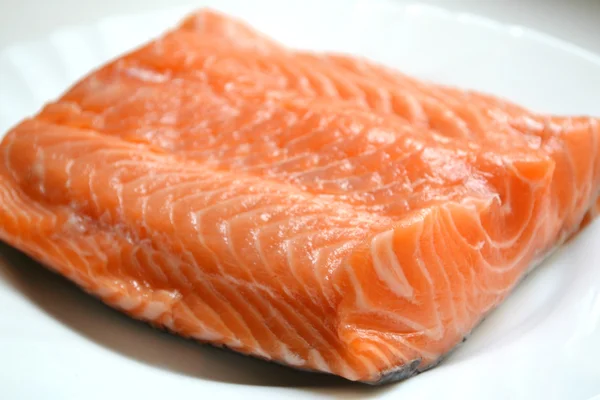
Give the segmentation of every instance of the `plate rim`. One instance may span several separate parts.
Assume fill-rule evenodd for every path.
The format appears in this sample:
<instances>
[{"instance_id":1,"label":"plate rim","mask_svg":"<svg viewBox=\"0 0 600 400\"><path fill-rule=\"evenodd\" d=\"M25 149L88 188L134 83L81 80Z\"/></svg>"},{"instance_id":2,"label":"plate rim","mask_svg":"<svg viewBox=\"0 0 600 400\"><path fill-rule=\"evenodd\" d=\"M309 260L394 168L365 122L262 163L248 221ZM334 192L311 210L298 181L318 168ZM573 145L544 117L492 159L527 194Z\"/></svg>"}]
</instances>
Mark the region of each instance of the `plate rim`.
<instances>
[{"instance_id":1,"label":"plate rim","mask_svg":"<svg viewBox=\"0 0 600 400\"><path fill-rule=\"evenodd\" d=\"M522 38L532 40L547 46L570 53L600 66L600 54L571 42L548 33L520 24L505 23L489 17L466 11L455 11L436 5L428 4L418 1L371 0L368 4L375 4L396 9L405 9L405 12L414 12L418 13L424 11L445 19L451 19L463 24L473 25L478 27L503 33L513 38ZM85 29L91 25L106 24L123 19L140 18L142 19L165 12L190 12L206 7L211 7L203 0L199 0L198 4L192 3L171 7L161 7L139 13L133 12L122 12L96 19L86 24L81 23L65 25L49 31L46 35L24 40L20 40L6 46L0 47L0 55L10 51L13 47L30 46L39 44L58 34L67 34L74 31ZM365 0L352 0L350 7L354 7ZM223 4L231 0L221 0L219 4Z\"/></svg>"}]
</instances>

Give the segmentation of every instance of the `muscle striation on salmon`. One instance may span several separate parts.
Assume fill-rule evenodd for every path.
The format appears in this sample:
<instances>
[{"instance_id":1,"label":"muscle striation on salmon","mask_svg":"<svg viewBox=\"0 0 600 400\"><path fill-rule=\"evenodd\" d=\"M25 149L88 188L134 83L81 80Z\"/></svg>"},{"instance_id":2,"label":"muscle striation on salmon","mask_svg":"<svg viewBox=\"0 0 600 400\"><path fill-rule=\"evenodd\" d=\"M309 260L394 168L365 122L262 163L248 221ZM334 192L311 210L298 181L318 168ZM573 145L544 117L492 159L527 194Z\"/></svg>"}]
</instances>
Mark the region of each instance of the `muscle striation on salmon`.
<instances>
[{"instance_id":1,"label":"muscle striation on salmon","mask_svg":"<svg viewBox=\"0 0 600 400\"><path fill-rule=\"evenodd\" d=\"M482 318L503 300L532 265L590 221L600 209L600 120L592 117L562 117L539 114L490 95L423 82L369 61L344 55L294 51L262 35L241 21L205 9L187 17L179 26L146 45L103 66L7 133L0 147L0 239L21 250L120 311L177 334L297 368L326 372L371 384L407 378L432 366L466 337Z\"/></svg>"}]
</instances>

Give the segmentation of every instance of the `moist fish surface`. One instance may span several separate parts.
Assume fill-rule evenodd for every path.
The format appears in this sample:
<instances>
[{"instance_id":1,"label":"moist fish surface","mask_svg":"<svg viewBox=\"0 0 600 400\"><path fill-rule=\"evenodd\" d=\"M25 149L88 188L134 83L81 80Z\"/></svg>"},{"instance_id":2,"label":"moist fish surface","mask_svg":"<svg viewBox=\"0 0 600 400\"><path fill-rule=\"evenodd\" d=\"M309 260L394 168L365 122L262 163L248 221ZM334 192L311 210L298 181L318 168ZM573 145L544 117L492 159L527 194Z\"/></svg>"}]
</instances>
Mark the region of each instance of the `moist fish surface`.
<instances>
[{"instance_id":1,"label":"moist fish surface","mask_svg":"<svg viewBox=\"0 0 600 400\"><path fill-rule=\"evenodd\" d=\"M378 383L404 379L435 365L496 307L535 263L593 219L600 209L600 119L583 116L555 116L536 113L494 96L421 81L359 57L291 50L236 19L205 9L190 15L170 32L92 72L33 117L24 120L6 134L0 146L0 239L24 252L124 313L179 335L294 367L339 375L350 380Z\"/></svg>"}]
</instances>

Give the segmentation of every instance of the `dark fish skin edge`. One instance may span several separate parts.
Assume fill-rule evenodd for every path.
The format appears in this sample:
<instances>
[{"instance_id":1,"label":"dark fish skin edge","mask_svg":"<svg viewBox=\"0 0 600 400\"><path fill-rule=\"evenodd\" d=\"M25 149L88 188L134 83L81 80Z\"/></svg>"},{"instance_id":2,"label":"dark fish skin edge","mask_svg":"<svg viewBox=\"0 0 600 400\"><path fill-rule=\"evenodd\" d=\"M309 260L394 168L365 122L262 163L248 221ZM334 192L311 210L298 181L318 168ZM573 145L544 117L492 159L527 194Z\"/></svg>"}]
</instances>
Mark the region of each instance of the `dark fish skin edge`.
<instances>
[{"instance_id":1,"label":"dark fish skin edge","mask_svg":"<svg viewBox=\"0 0 600 400\"><path fill-rule=\"evenodd\" d=\"M449 355L453 353L463 343L467 340L466 336L459 344L433 362L421 369L418 368L422 359L416 359L408 363L391 370L385 372L380 375L379 379L372 381L366 381L360 380L356 381L346 380L349 382L354 382L364 384L368 386L382 386L388 384L396 383L405 380L435 367ZM275 360L265 358L252 354L240 352L225 345L221 345L202 341L192 338L183 336L164 327L155 325L151 323L145 322L150 326L160 331L166 332L175 336L179 337L226 351L232 352L242 356L247 356L262 361L283 366L287 368L308 373L312 373L322 375L331 375L344 379L344 377L321 371L289 365Z\"/></svg>"},{"instance_id":2,"label":"dark fish skin edge","mask_svg":"<svg viewBox=\"0 0 600 400\"><path fill-rule=\"evenodd\" d=\"M391 371L383 373L377 381L358 381L358 382L373 386L377 386L400 382L414 376L427 371L437 366L457 349L466 341L468 337L464 337L460 343L455 346L449 351L438 358L438 359L421 369L418 368L421 361L421 359L416 359L411 362Z\"/></svg>"}]
</instances>

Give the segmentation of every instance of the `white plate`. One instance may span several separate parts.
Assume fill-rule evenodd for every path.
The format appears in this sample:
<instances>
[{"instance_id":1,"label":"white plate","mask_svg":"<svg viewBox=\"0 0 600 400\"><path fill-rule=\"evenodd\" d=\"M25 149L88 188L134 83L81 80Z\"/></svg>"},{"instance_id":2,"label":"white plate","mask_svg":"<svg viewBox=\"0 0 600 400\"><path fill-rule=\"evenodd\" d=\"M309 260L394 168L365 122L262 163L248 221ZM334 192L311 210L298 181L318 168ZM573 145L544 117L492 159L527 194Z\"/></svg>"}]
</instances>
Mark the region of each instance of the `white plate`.
<instances>
[{"instance_id":1,"label":"white plate","mask_svg":"<svg viewBox=\"0 0 600 400\"><path fill-rule=\"evenodd\" d=\"M0 248L0 396L9 399L203 398L207 395L222 398L324 397L368 397L426 399L457 397L464 399L587 399L600 394L600 223L594 224L533 273L517 289L514 294L477 329L467 343L436 368L400 384L376 388L351 383L332 377L301 373L172 337L122 316L6 246ZM329 49L362 54L422 77L500 94L539 111L600 115L600 58L563 42L517 27L503 26L480 18L417 5L406 6L384 1L213 1L199 1L193 6L208 5L242 17L289 45L314 49ZM35 112L45 101L55 97L88 70L170 27L191 7L140 15L115 17L91 26L62 30L40 40L11 46L0 52L0 131L4 132L18 120Z\"/></svg>"}]
</instances>

